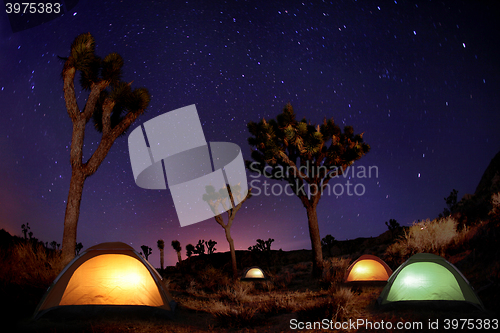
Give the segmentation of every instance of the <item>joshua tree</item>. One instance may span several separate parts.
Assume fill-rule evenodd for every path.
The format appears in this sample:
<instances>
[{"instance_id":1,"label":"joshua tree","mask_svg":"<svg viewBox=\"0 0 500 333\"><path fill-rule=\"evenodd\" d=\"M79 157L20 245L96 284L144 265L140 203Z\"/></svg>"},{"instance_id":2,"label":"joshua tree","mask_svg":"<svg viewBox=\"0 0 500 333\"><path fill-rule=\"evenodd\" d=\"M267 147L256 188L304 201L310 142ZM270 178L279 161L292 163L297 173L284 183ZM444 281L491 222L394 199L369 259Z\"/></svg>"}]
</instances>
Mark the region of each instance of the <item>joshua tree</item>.
<instances>
[{"instance_id":1,"label":"joshua tree","mask_svg":"<svg viewBox=\"0 0 500 333\"><path fill-rule=\"evenodd\" d=\"M263 118L259 123L249 122L247 126L251 136L248 140L249 144L253 147L252 156L253 161L246 161L246 165L250 170L268 178L287 181L291 191L299 198L306 209L313 256L313 275L317 277L321 276L323 268L323 261L320 235L317 216L317 206L324 190L331 179L340 175L350 166L369 151L370 146L363 142L363 133L355 135L352 126L346 126L343 133L332 119L325 119L321 125L313 126L305 120L297 121L292 106L288 103L281 114L268 122Z\"/></svg>"},{"instance_id":2,"label":"joshua tree","mask_svg":"<svg viewBox=\"0 0 500 333\"><path fill-rule=\"evenodd\" d=\"M152 249L146 245L143 245L141 246L142 252L146 260L148 260L149 255L152 253Z\"/></svg>"},{"instance_id":3,"label":"joshua tree","mask_svg":"<svg viewBox=\"0 0 500 333\"><path fill-rule=\"evenodd\" d=\"M161 239L157 241L157 246L160 252L160 267L162 271L164 268L164 240Z\"/></svg>"},{"instance_id":4,"label":"joshua tree","mask_svg":"<svg viewBox=\"0 0 500 333\"><path fill-rule=\"evenodd\" d=\"M75 254L78 255L81 250L82 250L83 246L84 245L80 242L76 244L75 250Z\"/></svg>"},{"instance_id":5,"label":"joshua tree","mask_svg":"<svg viewBox=\"0 0 500 333\"><path fill-rule=\"evenodd\" d=\"M205 241L203 240L199 240L195 247L195 250L193 252L194 254L203 255L205 254Z\"/></svg>"},{"instance_id":6,"label":"joshua tree","mask_svg":"<svg viewBox=\"0 0 500 333\"><path fill-rule=\"evenodd\" d=\"M387 220L385 223L389 230L392 231L400 227L400 224L394 219L390 219L388 223Z\"/></svg>"},{"instance_id":7,"label":"joshua tree","mask_svg":"<svg viewBox=\"0 0 500 333\"><path fill-rule=\"evenodd\" d=\"M213 254L216 250L215 246L217 243L216 241L210 240L209 241L205 241L205 244L207 248L207 253L209 254Z\"/></svg>"},{"instance_id":8,"label":"joshua tree","mask_svg":"<svg viewBox=\"0 0 500 333\"><path fill-rule=\"evenodd\" d=\"M444 210L442 214L439 214L439 217L446 217L450 215L455 212L456 207L457 203L457 197L458 191L454 188L450 193L450 195L446 198L444 198L445 201L447 206Z\"/></svg>"},{"instance_id":9,"label":"joshua tree","mask_svg":"<svg viewBox=\"0 0 500 333\"><path fill-rule=\"evenodd\" d=\"M186 247L186 255L189 259L195 251L195 247L191 244L187 244Z\"/></svg>"},{"instance_id":10,"label":"joshua tree","mask_svg":"<svg viewBox=\"0 0 500 333\"><path fill-rule=\"evenodd\" d=\"M24 239L27 239L27 234L30 229L29 224L28 222L25 226L25 224L22 224L21 229L22 227L22 231L24 235ZM30 237L31 239L31 236Z\"/></svg>"},{"instance_id":11,"label":"joshua tree","mask_svg":"<svg viewBox=\"0 0 500 333\"><path fill-rule=\"evenodd\" d=\"M52 241L50 244L54 251L55 249L56 251L57 246L57 242L56 241Z\"/></svg>"},{"instance_id":12,"label":"joshua tree","mask_svg":"<svg viewBox=\"0 0 500 333\"><path fill-rule=\"evenodd\" d=\"M181 252L182 248L179 241L177 240L173 240L171 243L171 244L173 248L177 253L178 258L178 262L181 263L182 261L181 256Z\"/></svg>"},{"instance_id":13,"label":"joshua tree","mask_svg":"<svg viewBox=\"0 0 500 333\"><path fill-rule=\"evenodd\" d=\"M84 182L90 176L95 173L109 151L115 140L124 133L135 120L144 112L150 101L150 95L145 88L131 90L131 83L121 82L121 70L124 62L121 56L116 53L111 53L103 59L95 55L95 40L89 32L78 36L72 44L69 57L61 58L64 62L62 73L64 89L64 97L68 114L73 124L70 154L70 160L72 171L64 223L62 260L65 265L74 258L77 235L77 227ZM83 152L85 129L89 120L93 119L95 129L102 134L99 144L96 149L87 161L83 162ZM74 84L76 71L80 71L80 84L83 90L90 91L83 110L80 111L77 101Z\"/></svg>"},{"instance_id":14,"label":"joshua tree","mask_svg":"<svg viewBox=\"0 0 500 333\"><path fill-rule=\"evenodd\" d=\"M242 199L241 190L241 185L236 185L228 186L216 192L214 187L210 185L211 186L206 186L206 192L203 196L203 200L208 203L215 215L215 221L224 228L226 237L229 244L232 264L233 278L236 279L238 275L237 270L236 254L235 253L234 242L229 232L236 214L246 200L251 197L251 189L249 189L246 196ZM219 205L221 205L227 213L228 219L226 224L218 210ZM227 203L228 198L231 202L235 202L234 198L238 199L239 204L228 210ZM232 192L234 192L234 197Z\"/></svg>"},{"instance_id":15,"label":"joshua tree","mask_svg":"<svg viewBox=\"0 0 500 333\"><path fill-rule=\"evenodd\" d=\"M248 248L248 250L256 252L260 251L262 252L267 251L271 251L271 245L273 241L274 243L274 239L269 238L267 241L261 240L263 239L257 239L257 241L256 245L254 245Z\"/></svg>"}]
</instances>

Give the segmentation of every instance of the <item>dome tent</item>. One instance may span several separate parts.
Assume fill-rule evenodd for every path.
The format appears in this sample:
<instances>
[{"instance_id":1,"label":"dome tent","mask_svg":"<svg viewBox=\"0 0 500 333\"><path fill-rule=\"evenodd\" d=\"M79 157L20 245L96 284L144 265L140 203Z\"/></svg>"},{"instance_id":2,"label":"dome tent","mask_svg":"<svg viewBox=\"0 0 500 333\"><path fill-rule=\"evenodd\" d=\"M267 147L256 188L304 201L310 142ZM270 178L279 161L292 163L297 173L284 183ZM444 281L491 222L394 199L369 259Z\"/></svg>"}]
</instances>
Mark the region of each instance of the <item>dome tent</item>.
<instances>
[{"instance_id":1,"label":"dome tent","mask_svg":"<svg viewBox=\"0 0 500 333\"><path fill-rule=\"evenodd\" d=\"M48 312L56 309L71 311L71 309L77 313L89 312L101 313L114 308L118 313L133 310L142 311L146 308L157 310L171 317L176 304L167 290L160 276L153 266L134 250L131 246L120 242L109 242L99 244L89 248L70 262L60 273L46 292L35 311L34 318L36 319Z\"/></svg>"},{"instance_id":2,"label":"dome tent","mask_svg":"<svg viewBox=\"0 0 500 333\"><path fill-rule=\"evenodd\" d=\"M241 280L244 281L251 281L266 280L266 277L262 269L256 266L249 268L245 271Z\"/></svg>"},{"instance_id":3,"label":"dome tent","mask_svg":"<svg viewBox=\"0 0 500 333\"><path fill-rule=\"evenodd\" d=\"M389 279L387 284L381 293L377 301L381 305L386 305L395 302L416 302L435 301L464 302L472 304L480 309L484 309L482 303L467 280L456 267L440 256L428 253L420 253L412 256L395 271Z\"/></svg>"},{"instance_id":4,"label":"dome tent","mask_svg":"<svg viewBox=\"0 0 500 333\"><path fill-rule=\"evenodd\" d=\"M351 282L382 281L387 281L392 274L393 273L390 267L381 259L376 256L372 255L363 255L352 263L347 270L344 282Z\"/></svg>"}]
</instances>

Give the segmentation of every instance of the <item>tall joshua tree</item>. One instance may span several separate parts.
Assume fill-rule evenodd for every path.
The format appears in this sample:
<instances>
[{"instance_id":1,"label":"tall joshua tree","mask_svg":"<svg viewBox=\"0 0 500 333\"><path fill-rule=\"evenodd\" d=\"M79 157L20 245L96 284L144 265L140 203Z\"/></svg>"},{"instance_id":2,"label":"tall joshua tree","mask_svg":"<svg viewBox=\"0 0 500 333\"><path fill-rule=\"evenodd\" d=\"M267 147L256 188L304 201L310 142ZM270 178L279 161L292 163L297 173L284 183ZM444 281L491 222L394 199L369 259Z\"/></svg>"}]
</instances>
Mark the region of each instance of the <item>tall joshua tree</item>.
<instances>
[{"instance_id":1,"label":"tall joshua tree","mask_svg":"<svg viewBox=\"0 0 500 333\"><path fill-rule=\"evenodd\" d=\"M161 239L157 241L157 246L160 252L160 258L161 270L165 269L164 268L164 240Z\"/></svg>"},{"instance_id":2,"label":"tall joshua tree","mask_svg":"<svg viewBox=\"0 0 500 333\"><path fill-rule=\"evenodd\" d=\"M121 81L121 70L124 62L121 56L116 53L111 53L103 59L95 55L95 40L89 32L78 36L71 45L71 51L69 57L61 58L64 62L62 73L64 88L64 97L68 114L73 124L70 158L72 172L65 216L62 247L63 263L68 263L75 255L77 230L83 186L86 178L94 174L108 153L115 140L126 131L133 122L144 112L150 101L150 96L146 88L131 89L131 84ZM86 124L93 119L95 129L102 134L99 144L89 159L84 163L82 154ZM80 86L89 93L83 112L79 109L76 98L74 83L76 71L80 71Z\"/></svg>"},{"instance_id":3,"label":"tall joshua tree","mask_svg":"<svg viewBox=\"0 0 500 333\"><path fill-rule=\"evenodd\" d=\"M206 187L206 192L203 196L203 200L207 202L214 213L216 222L224 228L226 237L229 244L232 264L233 278L236 279L238 275L237 270L237 266L234 242L229 232L236 214L246 200L251 197L251 189L248 190L246 197L241 200L241 185L236 185L228 186L216 192L213 186L210 185ZM228 210L227 207L227 200L229 199L233 202L235 202L231 190L234 192L234 196L239 200L239 204ZM227 223L224 223L222 215L218 212L218 208L221 203L228 216Z\"/></svg>"},{"instance_id":4,"label":"tall joshua tree","mask_svg":"<svg viewBox=\"0 0 500 333\"><path fill-rule=\"evenodd\" d=\"M177 240L173 240L171 244L173 248L176 252L178 257L178 262L181 263L182 261L181 256L181 252L182 248L179 241Z\"/></svg>"},{"instance_id":5,"label":"tall joshua tree","mask_svg":"<svg viewBox=\"0 0 500 333\"><path fill-rule=\"evenodd\" d=\"M297 121L291 104L287 104L281 114L268 122L264 119L257 123L249 122L247 126L251 136L248 140L249 144L253 147L252 156L253 161L246 161L246 166L252 171L269 178L286 181L305 207L307 212L309 231L313 253L313 275L319 278L323 269L321 242L316 209L322 194L331 178L338 176L349 166L368 152L371 146L363 142L363 133L355 135L352 126L346 126L343 133L332 119L325 119L321 125L313 126L305 120Z\"/></svg>"}]
</instances>

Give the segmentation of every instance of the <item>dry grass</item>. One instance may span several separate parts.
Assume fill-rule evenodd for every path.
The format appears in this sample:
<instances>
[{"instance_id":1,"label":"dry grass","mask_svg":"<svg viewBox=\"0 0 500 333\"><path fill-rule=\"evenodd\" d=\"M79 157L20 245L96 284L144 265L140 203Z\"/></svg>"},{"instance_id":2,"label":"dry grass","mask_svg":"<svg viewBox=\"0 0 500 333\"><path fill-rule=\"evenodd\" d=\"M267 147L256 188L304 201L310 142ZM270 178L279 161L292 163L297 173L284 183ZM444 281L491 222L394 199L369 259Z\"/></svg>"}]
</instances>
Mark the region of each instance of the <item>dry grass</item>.
<instances>
[{"instance_id":1,"label":"dry grass","mask_svg":"<svg viewBox=\"0 0 500 333\"><path fill-rule=\"evenodd\" d=\"M330 288L335 287L344 281L344 275L350 263L350 260L345 258L338 258L334 257L324 261L324 267L322 279L321 281L325 284Z\"/></svg>"},{"instance_id":2,"label":"dry grass","mask_svg":"<svg viewBox=\"0 0 500 333\"><path fill-rule=\"evenodd\" d=\"M4 258L0 264L0 270L2 277L2 281L7 284L14 284L35 287L45 287L51 284L62 268L60 253L48 250L40 244L34 244L27 242L23 242L14 245Z\"/></svg>"},{"instance_id":3,"label":"dry grass","mask_svg":"<svg viewBox=\"0 0 500 333\"><path fill-rule=\"evenodd\" d=\"M256 324L257 320L255 316L259 308L248 304L236 304L228 303L220 301L210 301L210 311L215 317L219 325L225 327L238 328Z\"/></svg>"},{"instance_id":4,"label":"dry grass","mask_svg":"<svg viewBox=\"0 0 500 333\"><path fill-rule=\"evenodd\" d=\"M403 238L388 247L385 254L389 261L400 262L404 259L416 253L432 253L443 256L446 250L452 245L458 245L464 242L467 236L468 228L464 227L460 231L457 229L458 223L451 216L446 218L438 219L430 221L429 219L421 222L415 223L404 234Z\"/></svg>"},{"instance_id":5,"label":"dry grass","mask_svg":"<svg viewBox=\"0 0 500 333\"><path fill-rule=\"evenodd\" d=\"M359 313L356 306L357 301L356 297L350 288L340 287L333 295L333 300L336 308L335 312L332 317L333 321L344 321L354 318L358 317Z\"/></svg>"}]
</instances>

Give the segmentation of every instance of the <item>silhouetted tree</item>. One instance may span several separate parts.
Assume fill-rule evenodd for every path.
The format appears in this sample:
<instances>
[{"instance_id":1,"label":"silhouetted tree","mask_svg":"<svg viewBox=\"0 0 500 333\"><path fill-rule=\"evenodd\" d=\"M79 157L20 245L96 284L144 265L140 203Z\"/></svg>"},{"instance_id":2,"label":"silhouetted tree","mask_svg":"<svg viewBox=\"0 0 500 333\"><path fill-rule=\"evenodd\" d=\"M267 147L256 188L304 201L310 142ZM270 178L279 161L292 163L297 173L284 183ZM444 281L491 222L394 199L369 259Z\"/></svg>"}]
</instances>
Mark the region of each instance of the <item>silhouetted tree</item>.
<instances>
[{"instance_id":1,"label":"silhouetted tree","mask_svg":"<svg viewBox=\"0 0 500 333\"><path fill-rule=\"evenodd\" d=\"M27 234L30 229L29 224L28 222L25 226L25 224L22 224L21 229L22 227L22 231L24 235L24 239L26 240L27 238Z\"/></svg>"},{"instance_id":2,"label":"silhouetted tree","mask_svg":"<svg viewBox=\"0 0 500 333\"><path fill-rule=\"evenodd\" d=\"M458 191L455 189L453 189L448 197L444 198L444 199L446 203L447 207L445 207L443 213L438 215L440 216L438 217L445 217L450 216L453 212L454 214L457 202L457 197Z\"/></svg>"},{"instance_id":3,"label":"silhouetted tree","mask_svg":"<svg viewBox=\"0 0 500 333\"><path fill-rule=\"evenodd\" d=\"M187 244L186 247L186 255L189 259L195 251L195 247L191 244Z\"/></svg>"},{"instance_id":4,"label":"silhouetted tree","mask_svg":"<svg viewBox=\"0 0 500 333\"><path fill-rule=\"evenodd\" d=\"M355 135L352 126L346 126L343 133L332 119L324 120L322 125L313 126L305 120L297 121L292 106L287 104L282 113L277 116L276 120L272 119L268 122L264 119L257 123L249 122L247 126L251 136L248 140L249 144L253 147L252 156L253 161L246 161L246 165L249 170L273 179L286 181L295 195L299 198L306 209L313 256L313 274L316 278L321 276L323 269L323 260L320 235L317 216L317 206L324 190L331 179L340 175L357 160L363 156L370 150L370 146L363 141L363 133Z\"/></svg>"},{"instance_id":5,"label":"silhouetted tree","mask_svg":"<svg viewBox=\"0 0 500 333\"><path fill-rule=\"evenodd\" d=\"M323 238L321 242L323 249L325 249L326 252L330 253L330 251L337 242L333 236L329 234Z\"/></svg>"},{"instance_id":6,"label":"silhouetted tree","mask_svg":"<svg viewBox=\"0 0 500 333\"><path fill-rule=\"evenodd\" d=\"M78 255L83 248L83 244L80 242L76 244L75 250L75 254Z\"/></svg>"},{"instance_id":7,"label":"silhouetted tree","mask_svg":"<svg viewBox=\"0 0 500 333\"><path fill-rule=\"evenodd\" d=\"M54 251L55 249L56 251L57 246L57 242L56 241L52 241L50 244Z\"/></svg>"},{"instance_id":8,"label":"silhouetted tree","mask_svg":"<svg viewBox=\"0 0 500 333\"><path fill-rule=\"evenodd\" d=\"M141 246L142 252L146 260L148 260L149 255L151 255L152 251L152 249L146 245L143 245Z\"/></svg>"},{"instance_id":9,"label":"silhouetted tree","mask_svg":"<svg viewBox=\"0 0 500 333\"><path fill-rule=\"evenodd\" d=\"M77 230L83 186L86 179L95 173L109 151L115 140L124 133L135 120L144 112L150 101L150 95L145 88L131 90L131 84L121 81L121 70L124 62L121 56L116 53L111 53L103 59L95 55L95 40L89 32L78 36L72 43L69 57L61 58L64 62L62 73L66 108L73 125L70 153L70 162L72 170L64 223L62 260L65 265L74 258L77 235ZM83 149L86 124L93 118L95 129L103 135L96 149L87 161L83 162ZM80 111L77 101L74 84L75 74L80 71L80 84L83 90L90 91L83 110Z\"/></svg>"},{"instance_id":10,"label":"silhouetted tree","mask_svg":"<svg viewBox=\"0 0 500 333\"><path fill-rule=\"evenodd\" d=\"M178 258L178 262L181 263L182 261L181 256L181 252L182 248L179 241L175 240L174 239L171 243L171 244L173 248L177 253Z\"/></svg>"},{"instance_id":11,"label":"silhouetted tree","mask_svg":"<svg viewBox=\"0 0 500 333\"><path fill-rule=\"evenodd\" d=\"M233 278L236 279L238 275L236 257L234 243L230 233L230 229L235 218L236 214L246 200L251 197L251 189L248 189L247 195L243 198L242 197L240 185L231 185L216 191L214 187L210 185L211 186L206 186L206 192L203 196L202 199L208 203L215 216L214 217L217 223L224 227L226 238L229 244L231 256ZM218 210L220 204L227 213L228 218L226 224ZM230 204L232 208L228 209L228 199L232 203L236 202L235 198L238 200L239 204L235 206ZM234 191L234 197L232 196Z\"/></svg>"},{"instance_id":12,"label":"silhouetted tree","mask_svg":"<svg viewBox=\"0 0 500 333\"><path fill-rule=\"evenodd\" d=\"M269 238L267 241L265 241L261 239L257 239L257 241L256 245L251 246L247 249L251 251L257 252L261 251L262 252L267 251L271 251L271 245L273 241L274 243L274 239Z\"/></svg>"},{"instance_id":13,"label":"silhouetted tree","mask_svg":"<svg viewBox=\"0 0 500 333\"><path fill-rule=\"evenodd\" d=\"M207 248L207 253L209 254L213 254L216 250L215 246L217 243L216 241L210 240L209 241L205 241L205 244Z\"/></svg>"},{"instance_id":14,"label":"silhouetted tree","mask_svg":"<svg viewBox=\"0 0 500 333\"><path fill-rule=\"evenodd\" d=\"M157 241L157 246L160 252L160 267L162 271L164 268L164 240L161 239Z\"/></svg>"},{"instance_id":15,"label":"silhouetted tree","mask_svg":"<svg viewBox=\"0 0 500 333\"><path fill-rule=\"evenodd\" d=\"M394 219L390 219L388 223L387 220L385 223L389 230L392 231L396 229L400 228L400 224Z\"/></svg>"},{"instance_id":16,"label":"silhouetted tree","mask_svg":"<svg viewBox=\"0 0 500 333\"><path fill-rule=\"evenodd\" d=\"M194 254L203 255L205 254L205 241L203 240L199 240L195 247L195 250L193 252Z\"/></svg>"}]
</instances>

